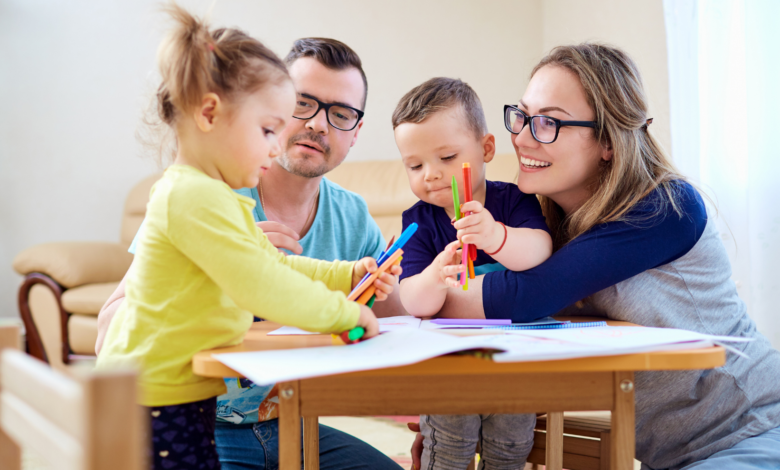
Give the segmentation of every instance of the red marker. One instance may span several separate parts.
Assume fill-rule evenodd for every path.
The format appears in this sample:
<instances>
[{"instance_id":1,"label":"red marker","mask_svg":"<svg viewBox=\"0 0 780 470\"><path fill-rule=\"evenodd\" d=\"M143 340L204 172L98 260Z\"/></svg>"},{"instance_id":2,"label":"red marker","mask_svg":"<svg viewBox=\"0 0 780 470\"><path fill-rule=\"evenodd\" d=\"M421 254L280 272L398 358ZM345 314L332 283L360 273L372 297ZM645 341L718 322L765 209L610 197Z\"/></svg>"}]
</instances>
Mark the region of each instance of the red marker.
<instances>
[{"instance_id":1,"label":"red marker","mask_svg":"<svg viewBox=\"0 0 780 470\"><path fill-rule=\"evenodd\" d=\"M470 163L463 163L464 190L465 194L465 204L473 200L471 173ZM468 246L469 252L469 257L471 261L475 261L477 257L477 251L475 245L472 244ZM464 215L471 215L471 212L468 212ZM469 277L473 279L473 275Z\"/></svg>"}]
</instances>

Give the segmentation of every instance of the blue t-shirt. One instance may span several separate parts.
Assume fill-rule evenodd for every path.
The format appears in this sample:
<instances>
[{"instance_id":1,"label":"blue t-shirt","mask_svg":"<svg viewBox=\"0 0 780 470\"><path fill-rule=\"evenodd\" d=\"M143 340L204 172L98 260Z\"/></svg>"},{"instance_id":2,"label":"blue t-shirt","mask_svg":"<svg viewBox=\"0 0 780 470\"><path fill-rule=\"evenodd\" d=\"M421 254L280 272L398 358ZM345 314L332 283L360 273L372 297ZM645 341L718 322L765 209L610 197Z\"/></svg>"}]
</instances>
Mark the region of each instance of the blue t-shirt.
<instances>
[{"instance_id":1,"label":"blue t-shirt","mask_svg":"<svg viewBox=\"0 0 780 470\"><path fill-rule=\"evenodd\" d=\"M442 207L420 201L403 213L403 229L415 222L419 225L417 232L405 245L402 263L403 272L400 279L416 275L426 269L448 244L456 240L456 230L452 224L450 218ZM548 230L538 199L533 195L524 194L512 183L486 181L485 209L489 211L495 220L503 223L508 227ZM505 270L505 267L481 250L477 250L477 258L474 264L475 274L479 275L495 271Z\"/></svg>"},{"instance_id":2,"label":"blue t-shirt","mask_svg":"<svg viewBox=\"0 0 780 470\"><path fill-rule=\"evenodd\" d=\"M368 256L377 258L386 245L378 225L369 214L367 205L362 197L322 177L317 212L310 229L299 242L303 249L303 256L330 261L339 260L353 261ZM228 390L226 394L218 397L217 420L238 424L258 422L258 410L271 392L273 385L259 386L246 379L227 378L225 382ZM253 213L256 222L267 221L259 197L257 188L243 188L235 191L241 195L253 198L256 203ZM130 253L135 253L137 234L129 249Z\"/></svg>"}]
</instances>

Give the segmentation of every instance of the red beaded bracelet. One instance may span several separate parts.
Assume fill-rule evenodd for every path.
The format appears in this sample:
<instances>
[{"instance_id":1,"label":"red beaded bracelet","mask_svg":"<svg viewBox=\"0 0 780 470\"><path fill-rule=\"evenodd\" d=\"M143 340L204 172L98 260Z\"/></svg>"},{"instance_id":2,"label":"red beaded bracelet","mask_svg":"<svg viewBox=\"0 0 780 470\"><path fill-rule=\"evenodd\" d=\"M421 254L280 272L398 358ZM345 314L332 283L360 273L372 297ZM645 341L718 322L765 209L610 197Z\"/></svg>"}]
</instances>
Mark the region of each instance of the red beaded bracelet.
<instances>
[{"instance_id":1,"label":"red beaded bracelet","mask_svg":"<svg viewBox=\"0 0 780 470\"><path fill-rule=\"evenodd\" d=\"M505 244L507 239L508 233L506 226L502 223L500 222L496 222L500 224L501 224L504 229L505 234L502 242L500 246L496 251L492 253L488 253L486 250L485 253L491 256L495 255L496 254L501 251Z\"/></svg>"}]
</instances>

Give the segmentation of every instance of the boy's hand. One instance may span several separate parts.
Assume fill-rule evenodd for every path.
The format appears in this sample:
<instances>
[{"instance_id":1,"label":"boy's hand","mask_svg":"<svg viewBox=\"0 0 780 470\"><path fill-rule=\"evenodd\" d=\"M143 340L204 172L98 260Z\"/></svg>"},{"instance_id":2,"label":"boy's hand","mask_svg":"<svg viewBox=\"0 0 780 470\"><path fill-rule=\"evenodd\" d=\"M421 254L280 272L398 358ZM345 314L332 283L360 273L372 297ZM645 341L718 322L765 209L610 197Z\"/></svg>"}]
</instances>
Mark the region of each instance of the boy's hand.
<instances>
[{"instance_id":1,"label":"boy's hand","mask_svg":"<svg viewBox=\"0 0 780 470\"><path fill-rule=\"evenodd\" d=\"M365 331L363 339L367 339L379 335L379 327L377 319L371 309L364 305L359 305L360 309L360 314L357 326L363 327Z\"/></svg>"},{"instance_id":2,"label":"boy's hand","mask_svg":"<svg viewBox=\"0 0 780 470\"><path fill-rule=\"evenodd\" d=\"M394 276L400 276L402 269L399 265L394 265L377 277L373 284L376 289L376 301L382 301L386 300L388 295L392 293L395 284L395 280ZM353 269L352 286L353 290L363 277L368 273L372 274L378 270L377 261L370 257L366 257L356 262Z\"/></svg>"},{"instance_id":3,"label":"boy's hand","mask_svg":"<svg viewBox=\"0 0 780 470\"><path fill-rule=\"evenodd\" d=\"M459 288L460 284L457 278L458 274L465 271L464 267L460 264L462 260L461 256L460 241L454 241L447 245L443 251L436 257L428 269L432 269L437 275L438 285L442 288L452 287Z\"/></svg>"},{"instance_id":4,"label":"boy's hand","mask_svg":"<svg viewBox=\"0 0 780 470\"><path fill-rule=\"evenodd\" d=\"M500 246L503 240L504 234L502 227L494 219L488 210L487 211L479 201L470 201L462 206L461 210L463 213L472 212L472 214L464 217L454 223L457 233L457 237L462 243L475 245L479 249L489 252L495 252Z\"/></svg>"}]
</instances>

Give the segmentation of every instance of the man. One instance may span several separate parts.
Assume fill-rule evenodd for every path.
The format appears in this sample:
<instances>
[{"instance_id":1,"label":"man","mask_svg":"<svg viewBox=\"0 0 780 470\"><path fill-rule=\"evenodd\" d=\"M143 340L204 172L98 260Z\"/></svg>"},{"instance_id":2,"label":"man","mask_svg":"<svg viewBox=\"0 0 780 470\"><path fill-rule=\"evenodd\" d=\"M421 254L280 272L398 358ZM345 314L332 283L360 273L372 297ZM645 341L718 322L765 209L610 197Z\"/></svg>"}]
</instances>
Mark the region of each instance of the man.
<instances>
[{"instance_id":1,"label":"man","mask_svg":"<svg viewBox=\"0 0 780 470\"><path fill-rule=\"evenodd\" d=\"M255 220L276 247L297 254L328 260L355 260L367 256L377 257L385 246L380 230L369 214L364 199L327 180L324 175L342 162L355 142L362 126L367 93L367 83L360 59L352 49L337 40L321 38L304 38L296 41L285 60L298 94L294 118L279 136L283 151L255 188L245 188L237 191L256 200ZM244 379L226 379L228 393L218 398L217 447L223 470L276 468L278 463L277 387L262 387ZM396 470L400 467L371 446L348 434L320 425L320 469L356 468ZM124 279L101 310L98 319L97 352L110 322L124 295ZM378 317L403 314L397 287L386 301L375 304L374 311Z\"/></svg>"}]
</instances>

